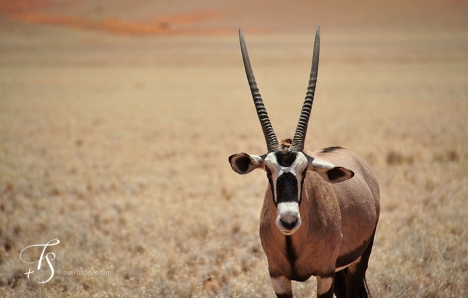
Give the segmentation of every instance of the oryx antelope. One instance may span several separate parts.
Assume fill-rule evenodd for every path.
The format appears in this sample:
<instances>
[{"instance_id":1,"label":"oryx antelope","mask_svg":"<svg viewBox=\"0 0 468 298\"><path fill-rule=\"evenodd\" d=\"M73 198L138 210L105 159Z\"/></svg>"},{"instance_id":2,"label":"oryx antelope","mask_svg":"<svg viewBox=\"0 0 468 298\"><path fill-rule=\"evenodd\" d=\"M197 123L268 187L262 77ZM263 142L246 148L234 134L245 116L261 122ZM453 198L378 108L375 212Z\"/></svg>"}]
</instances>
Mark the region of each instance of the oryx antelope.
<instances>
[{"instance_id":1,"label":"oryx antelope","mask_svg":"<svg viewBox=\"0 0 468 298\"><path fill-rule=\"evenodd\" d=\"M274 290L278 297L292 297L291 280L304 281L313 275L317 278L317 297L333 297L333 292L338 297L368 297L368 292L365 277L379 215L379 186L376 178L367 164L357 155L341 147L332 147L312 152L304 148L305 138L316 86L319 58L320 34L318 26L316 33L310 79L296 131L292 140L288 139L279 143L271 124L254 77L242 32L239 30L240 45L245 69L254 102L266 142L268 153L260 156L241 153L230 156L229 161L233 170L240 174L246 174L257 168L265 170L269 183L265 194L260 223L260 238L268 260L270 274Z\"/></svg>"}]
</instances>

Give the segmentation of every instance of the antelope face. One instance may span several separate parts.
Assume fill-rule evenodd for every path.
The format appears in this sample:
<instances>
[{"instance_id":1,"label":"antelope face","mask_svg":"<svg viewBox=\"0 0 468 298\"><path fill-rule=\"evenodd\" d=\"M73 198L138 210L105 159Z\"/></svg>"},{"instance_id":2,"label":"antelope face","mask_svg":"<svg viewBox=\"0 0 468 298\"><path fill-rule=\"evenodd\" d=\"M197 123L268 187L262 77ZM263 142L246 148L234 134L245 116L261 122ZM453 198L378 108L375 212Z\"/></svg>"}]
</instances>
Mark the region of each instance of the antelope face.
<instances>
[{"instance_id":1,"label":"antelope face","mask_svg":"<svg viewBox=\"0 0 468 298\"><path fill-rule=\"evenodd\" d=\"M287 150L269 153L265 158L265 167L271 190L273 200L277 209L276 224L282 233L286 235L291 235L301 226L301 218L299 210L302 194L302 186L308 167L308 158L301 152L294 152Z\"/></svg>"},{"instance_id":2,"label":"antelope face","mask_svg":"<svg viewBox=\"0 0 468 298\"><path fill-rule=\"evenodd\" d=\"M305 178L308 170L315 171L326 180L332 183L335 183L347 180L353 176L353 172L347 169L340 167L336 167L327 161L315 159L307 155L300 151L296 152L283 147L283 150L268 153L262 156L250 155L245 153L235 154L229 157L229 161L233 170L240 174L246 174L257 168L264 169L266 172L272 195L272 199L277 209L276 224L282 233L286 235L292 235L302 224L299 208L302 198L302 191Z\"/></svg>"}]
</instances>

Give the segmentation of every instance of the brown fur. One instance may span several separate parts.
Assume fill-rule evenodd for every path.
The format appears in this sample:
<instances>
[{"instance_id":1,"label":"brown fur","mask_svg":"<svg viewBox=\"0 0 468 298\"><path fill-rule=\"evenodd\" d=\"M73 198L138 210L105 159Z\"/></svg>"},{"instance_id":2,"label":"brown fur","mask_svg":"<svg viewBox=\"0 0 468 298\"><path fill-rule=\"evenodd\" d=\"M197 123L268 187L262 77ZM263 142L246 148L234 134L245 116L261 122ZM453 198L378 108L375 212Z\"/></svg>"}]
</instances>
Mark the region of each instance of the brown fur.
<instances>
[{"instance_id":1,"label":"brown fur","mask_svg":"<svg viewBox=\"0 0 468 298\"><path fill-rule=\"evenodd\" d=\"M286 149L290 147L292 143L292 139L288 139L290 138L281 140L280 145L282 149Z\"/></svg>"}]
</instances>

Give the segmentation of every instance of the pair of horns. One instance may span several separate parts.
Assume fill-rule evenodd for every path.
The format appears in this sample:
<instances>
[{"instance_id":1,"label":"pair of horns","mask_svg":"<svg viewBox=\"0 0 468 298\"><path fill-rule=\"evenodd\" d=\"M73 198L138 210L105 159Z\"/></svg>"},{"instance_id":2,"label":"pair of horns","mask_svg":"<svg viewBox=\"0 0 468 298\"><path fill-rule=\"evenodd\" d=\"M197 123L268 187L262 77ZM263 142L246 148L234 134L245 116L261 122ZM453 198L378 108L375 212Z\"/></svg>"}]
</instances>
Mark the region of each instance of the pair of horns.
<instances>
[{"instance_id":1,"label":"pair of horns","mask_svg":"<svg viewBox=\"0 0 468 298\"><path fill-rule=\"evenodd\" d=\"M290 151L303 151L308 124L313 102L317 80L320 45L320 27L317 27L316 32L313 55L311 71L305 99L292 143L290 147ZM262 128L266 142L268 151L270 152L279 151L281 148L270 121L257 86L255 78L252 69L245 42L241 31L239 28L239 34L241 50L245 69L255 106Z\"/></svg>"}]
</instances>

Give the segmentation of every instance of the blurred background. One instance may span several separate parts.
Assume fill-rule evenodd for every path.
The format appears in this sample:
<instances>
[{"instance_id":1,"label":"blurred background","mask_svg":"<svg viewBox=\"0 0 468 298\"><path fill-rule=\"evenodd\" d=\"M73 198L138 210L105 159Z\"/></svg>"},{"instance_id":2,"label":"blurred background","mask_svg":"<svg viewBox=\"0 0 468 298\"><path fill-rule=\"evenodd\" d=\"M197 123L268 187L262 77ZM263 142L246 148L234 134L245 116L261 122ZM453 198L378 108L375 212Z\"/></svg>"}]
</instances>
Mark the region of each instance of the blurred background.
<instances>
[{"instance_id":1,"label":"blurred background","mask_svg":"<svg viewBox=\"0 0 468 298\"><path fill-rule=\"evenodd\" d=\"M231 171L227 156L240 152L263 155L266 149L245 76L237 36L239 27L243 30L256 78L278 138L290 138L296 126L309 75L315 28L321 26L321 52L318 84L306 144L312 150L339 145L354 151L366 160L378 177L381 190L381 215L367 276L368 286L375 297L468 297L468 123L468 1L460 1L152 1L118 1L0 0L0 297L126 296L165 297L274 297L265 256L258 237L259 216L267 181L261 170L242 177ZM52 274L44 259L41 269L21 261L20 251L31 245L42 244L57 238L61 242L45 251L55 253L53 278L45 284L36 283ZM292 285L296 297L315 296L315 278ZM26 249L22 260L38 261L41 247ZM75 272L95 270L103 274L86 275ZM37 272L25 276L30 268Z\"/></svg>"}]
</instances>

